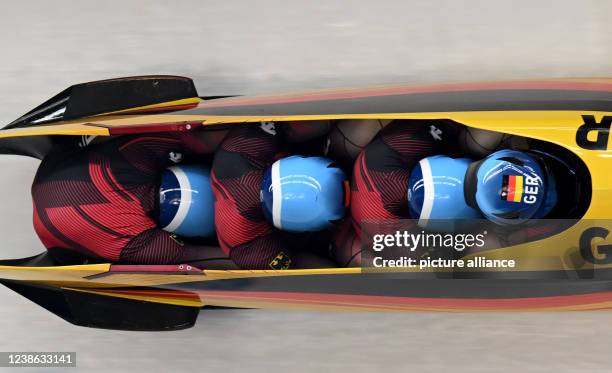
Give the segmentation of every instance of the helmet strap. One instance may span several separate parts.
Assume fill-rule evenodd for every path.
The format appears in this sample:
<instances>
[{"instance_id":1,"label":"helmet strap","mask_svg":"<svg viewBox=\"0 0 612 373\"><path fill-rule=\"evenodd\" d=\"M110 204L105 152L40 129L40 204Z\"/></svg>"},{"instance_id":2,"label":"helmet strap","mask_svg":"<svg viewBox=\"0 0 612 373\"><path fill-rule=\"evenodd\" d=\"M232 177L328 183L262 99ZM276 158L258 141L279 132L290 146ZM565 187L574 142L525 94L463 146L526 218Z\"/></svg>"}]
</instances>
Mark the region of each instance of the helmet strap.
<instances>
[{"instance_id":1,"label":"helmet strap","mask_svg":"<svg viewBox=\"0 0 612 373\"><path fill-rule=\"evenodd\" d=\"M476 202L477 178L477 172L484 160L474 162L470 165L466 171L464 178L464 197L467 204L471 207L482 213Z\"/></svg>"}]
</instances>

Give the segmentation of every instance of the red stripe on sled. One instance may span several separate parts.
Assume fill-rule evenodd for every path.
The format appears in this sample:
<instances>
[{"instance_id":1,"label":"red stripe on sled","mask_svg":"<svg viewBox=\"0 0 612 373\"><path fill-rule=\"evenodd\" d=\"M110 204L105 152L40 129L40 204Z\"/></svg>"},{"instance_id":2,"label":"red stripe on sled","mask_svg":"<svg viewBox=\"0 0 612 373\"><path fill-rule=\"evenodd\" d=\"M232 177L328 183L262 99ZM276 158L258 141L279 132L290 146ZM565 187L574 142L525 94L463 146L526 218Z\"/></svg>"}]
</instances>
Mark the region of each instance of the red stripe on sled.
<instances>
[{"instance_id":1,"label":"red stripe on sled","mask_svg":"<svg viewBox=\"0 0 612 373\"><path fill-rule=\"evenodd\" d=\"M306 93L256 97L238 97L201 102L198 106L204 108L274 104L345 99L423 93L450 92L504 90L565 90L588 91L612 91L612 81L607 80L603 82L560 80L526 81L456 83L416 86L398 86L354 89L334 90Z\"/></svg>"}]
</instances>

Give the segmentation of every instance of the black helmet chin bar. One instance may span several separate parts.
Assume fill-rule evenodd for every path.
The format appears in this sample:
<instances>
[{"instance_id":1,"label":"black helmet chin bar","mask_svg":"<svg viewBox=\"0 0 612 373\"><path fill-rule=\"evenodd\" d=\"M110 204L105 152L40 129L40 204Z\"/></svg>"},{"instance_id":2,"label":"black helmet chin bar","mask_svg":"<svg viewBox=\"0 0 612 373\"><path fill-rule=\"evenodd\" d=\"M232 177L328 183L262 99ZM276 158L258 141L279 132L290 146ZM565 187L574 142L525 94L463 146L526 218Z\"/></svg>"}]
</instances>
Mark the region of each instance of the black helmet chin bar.
<instances>
[{"instance_id":1,"label":"black helmet chin bar","mask_svg":"<svg viewBox=\"0 0 612 373\"><path fill-rule=\"evenodd\" d=\"M476 202L477 178L477 172L481 165L484 161L484 159L479 161L471 163L466 172L464 178L464 197L467 204L471 207L482 213Z\"/></svg>"}]
</instances>

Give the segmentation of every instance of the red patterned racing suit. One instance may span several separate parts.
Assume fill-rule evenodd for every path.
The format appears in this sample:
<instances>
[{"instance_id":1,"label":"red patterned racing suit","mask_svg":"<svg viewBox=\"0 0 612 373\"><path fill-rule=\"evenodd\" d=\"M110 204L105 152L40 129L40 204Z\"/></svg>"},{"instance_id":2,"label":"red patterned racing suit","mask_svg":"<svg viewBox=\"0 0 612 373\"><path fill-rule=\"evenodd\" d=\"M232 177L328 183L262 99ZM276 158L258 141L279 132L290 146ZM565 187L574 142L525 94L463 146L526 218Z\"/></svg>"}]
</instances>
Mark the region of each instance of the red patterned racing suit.
<instances>
[{"instance_id":1,"label":"red patterned racing suit","mask_svg":"<svg viewBox=\"0 0 612 373\"><path fill-rule=\"evenodd\" d=\"M407 198L408 182L412 168L422 159L432 155L448 153L462 126L441 121L396 120L385 127L379 133L358 155L354 164L351 185L351 218L345 220L335 236L334 243L334 257L341 266L360 266L363 242L367 241L365 235L370 233L365 227L376 222L388 220L409 219Z\"/></svg>"},{"instance_id":2,"label":"red patterned racing suit","mask_svg":"<svg viewBox=\"0 0 612 373\"><path fill-rule=\"evenodd\" d=\"M182 242L169 233L158 228L154 219L158 197L158 185L161 171L179 161L188 153L199 154L210 153L215 150L194 132L172 134L164 133L137 136L124 136L86 147L80 147L75 144L55 147L42 161L32 186L34 228L46 248L58 252L75 251L88 257L117 262L148 264L198 263L209 255L203 247Z\"/></svg>"},{"instance_id":3,"label":"red patterned racing suit","mask_svg":"<svg viewBox=\"0 0 612 373\"><path fill-rule=\"evenodd\" d=\"M230 131L215 155L212 170L213 189L215 196L215 219L217 234L221 248L242 269L284 269L300 267L318 267L332 265L331 261L321 262L320 253L307 259L304 255L305 250L314 251L323 246L327 255L329 240L321 240L325 233L308 234L287 233L277 229L265 218L260 199L260 188L264 172L274 161L287 154L282 152L284 144L294 141L303 141L319 131L317 123L313 126L303 125L299 122L276 124L268 122L257 125L252 124L236 127ZM291 144L291 150L296 151L296 144Z\"/></svg>"}]
</instances>

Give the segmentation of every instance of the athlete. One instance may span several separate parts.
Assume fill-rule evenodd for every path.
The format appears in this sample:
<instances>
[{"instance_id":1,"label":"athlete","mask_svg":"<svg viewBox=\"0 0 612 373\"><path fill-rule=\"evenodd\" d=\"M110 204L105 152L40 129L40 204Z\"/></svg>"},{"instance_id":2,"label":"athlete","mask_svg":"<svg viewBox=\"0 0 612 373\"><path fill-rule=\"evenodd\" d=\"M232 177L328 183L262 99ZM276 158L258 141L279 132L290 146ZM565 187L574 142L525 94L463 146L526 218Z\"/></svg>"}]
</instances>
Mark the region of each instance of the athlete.
<instances>
[{"instance_id":1,"label":"athlete","mask_svg":"<svg viewBox=\"0 0 612 373\"><path fill-rule=\"evenodd\" d=\"M241 269L280 269L334 266L333 262L313 253L313 246L324 251L328 250L329 242L325 240L325 231L343 218L348 201L348 184L343 172L328 159L315 156L287 156L282 145L318 137L322 139L330 127L324 123L315 122L308 124L282 124L268 123L240 126L231 130L216 153L212 169L213 188L215 197L215 218L220 246Z\"/></svg>"},{"instance_id":2,"label":"athlete","mask_svg":"<svg viewBox=\"0 0 612 373\"><path fill-rule=\"evenodd\" d=\"M350 219L345 219L335 236L333 254L340 266L359 266L362 260L361 255L364 243L378 229L375 225L380 222L411 218L407 201L409 179L412 169L424 158L431 155L452 153L457 146L457 139L462 126L455 123L436 121L396 120L384 127L378 134L359 154L354 164L351 185Z\"/></svg>"},{"instance_id":3,"label":"athlete","mask_svg":"<svg viewBox=\"0 0 612 373\"><path fill-rule=\"evenodd\" d=\"M353 175L350 225L347 221L340 228L334 242L334 256L340 265L359 265L364 244L372 234L381 233L385 229L409 228L409 221L392 225L402 219L415 219L418 226L429 230L448 231L453 230L453 222L458 219L488 219L496 225L511 225L548 216L557 204L556 181L546 164L552 163L551 156L539 151L498 150L479 163L467 158L460 158L470 147L456 140L466 138L466 128L455 123L439 121L395 121L381 131L378 136L357 156ZM513 139L500 137L496 147L508 145ZM495 244L495 239L491 238L488 246ZM476 149L483 148L481 142Z\"/></svg>"},{"instance_id":4,"label":"athlete","mask_svg":"<svg viewBox=\"0 0 612 373\"><path fill-rule=\"evenodd\" d=\"M557 203L557 194L555 177L548 167L545 153L528 152L509 149L505 149L496 152L477 162L465 158L457 159L441 155L426 157L413 169L409 182L408 198L411 218L425 220L443 216L448 219L463 218L477 218L482 216L499 225L514 225L522 223L529 219L539 219L548 215Z\"/></svg>"},{"instance_id":5,"label":"athlete","mask_svg":"<svg viewBox=\"0 0 612 373\"><path fill-rule=\"evenodd\" d=\"M465 229L472 221L457 224L457 219L485 219L489 221L476 220L479 232L488 231L484 246L470 248L464 254L529 242L546 237L567 227L566 222L555 220L539 220L556 215L554 211L561 207L558 201L558 189L554 169L565 169L562 173L567 173L570 169L565 163L556 161L555 157L547 153L533 149L527 150L502 149L493 153L484 159L476 162L466 159L456 159L440 155L424 158L412 171L408 196L411 217L418 220L420 226L436 230L459 227Z\"/></svg>"},{"instance_id":6,"label":"athlete","mask_svg":"<svg viewBox=\"0 0 612 373\"><path fill-rule=\"evenodd\" d=\"M193 165L185 166L180 163L191 155L201 162L201 157L214 151L225 132L193 131L173 134L162 133L139 136L125 136L114 138L95 144L86 141L76 144L68 139L44 158L36 174L32 189L35 231L54 258L60 262L69 262L85 256L88 260L146 264L169 264L190 263L197 266L209 266L210 260L224 257L220 250L207 246L185 242L178 235L185 237L207 236L214 233L214 221L209 173L205 166Z\"/></svg>"}]
</instances>

